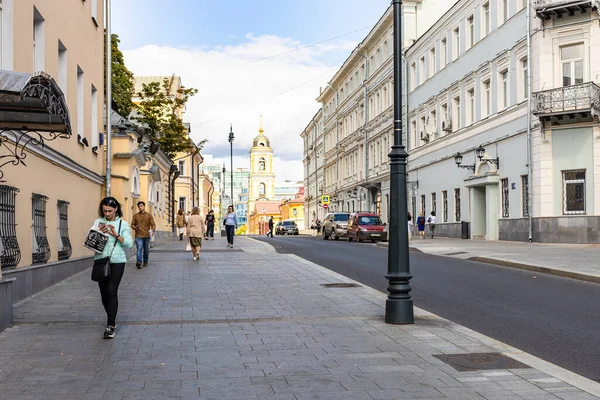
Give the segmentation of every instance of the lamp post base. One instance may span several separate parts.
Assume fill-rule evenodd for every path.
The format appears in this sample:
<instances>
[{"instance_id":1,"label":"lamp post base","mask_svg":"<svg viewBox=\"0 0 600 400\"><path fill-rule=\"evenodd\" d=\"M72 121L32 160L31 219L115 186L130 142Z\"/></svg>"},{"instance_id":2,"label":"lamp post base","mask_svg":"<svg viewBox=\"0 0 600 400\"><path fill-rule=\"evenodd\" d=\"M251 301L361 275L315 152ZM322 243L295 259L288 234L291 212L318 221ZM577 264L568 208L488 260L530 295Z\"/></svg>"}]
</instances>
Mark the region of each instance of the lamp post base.
<instances>
[{"instance_id":1,"label":"lamp post base","mask_svg":"<svg viewBox=\"0 0 600 400\"><path fill-rule=\"evenodd\" d=\"M399 325L404 324L414 324L414 318L413 303L412 299L388 299L386 301L385 322L389 324L395 324Z\"/></svg>"}]
</instances>

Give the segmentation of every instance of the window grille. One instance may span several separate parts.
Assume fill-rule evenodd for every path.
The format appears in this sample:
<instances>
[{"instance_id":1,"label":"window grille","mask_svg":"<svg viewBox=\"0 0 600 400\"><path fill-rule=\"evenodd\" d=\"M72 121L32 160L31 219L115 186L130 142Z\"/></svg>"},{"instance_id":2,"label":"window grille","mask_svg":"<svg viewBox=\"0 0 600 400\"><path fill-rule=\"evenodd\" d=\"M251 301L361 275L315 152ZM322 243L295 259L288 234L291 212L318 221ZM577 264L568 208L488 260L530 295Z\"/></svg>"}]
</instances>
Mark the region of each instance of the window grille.
<instances>
[{"instance_id":1,"label":"window grille","mask_svg":"<svg viewBox=\"0 0 600 400\"><path fill-rule=\"evenodd\" d=\"M16 232L16 224L15 213L16 195L20 189L13 187L4 185L0 185L0 268L13 268L17 266L21 259L21 254L18 243Z\"/></svg>"},{"instance_id":2,"label":"window grille","mask_svg":"<svg viewBox=\"0 0 600 400\"><path fill-rule=\"evenodd\" d=\"M522 193L522 209L523 217L529 217L529 192L528 177L527 175L523 175L522 177L521 175Z\"/></svg>"},{"instance_id":3,"label":"window grille","mask_svg":"<svg viewBox=\"0 0 600 400\"><path fill-rule=\"evenodd\" d=\"M58 232L60 249L58 251L58 260L64 260L69 259L72 254L72 248L71 243L69 238L68 225L68 207L70 203L66 201L58 200L57 204L59 220Z\"/></svg>"},{"instance_id":4,"label":"window grille","mask_svg":"<svg viewBox=\"0 0 600 400\"><path fill-rule=\"evenodd\" d=\"M501 180L502 196L502 217L504 218L508 218L509 216L509 194L508 179L506 178Z\"/></svg>"},{"instance_id":5,"label":"window grille","mask_svg":"<svg viewBox=\"0 0 600 400\"><path fill-rule=\"evenodd\" d=\"M421 212L424 217L426 213L425 196L426 195L421 195Z\"/></svg>"},{"instance_id":6,"label":"window grille","mask_svg":"<svg viewBox=\"0 0 600 400\"><path fill-rule=\"evenodd\" d=\"M448 220L448 195L447 191L443 191L442 193L443 207L443 222L447 222Z\"/></svg>"},{"instance_id":7,"label":"window grille","mask_svg":"<svg viewBox=\"0 0 600 400\"><path fill-rule=\"evenodd\" d=\"M586 170L577 170L575 171L563 171L563 213L567 215L578 214L586 214L585 201L585 192L586 180L585 178Z\"/></svg>"},{"instance_id":8,"label":"window grille","mask_svg":"<svg viewBox=\"0 0 600 400\"><path fill-rule=\"evenodd\" d=\"M437 209L436 204L436 193L431 193L431 208L432 212L436 212Z\"/></svg>"},{"instance_id":9,"label":"window grille","mask_svg":"<svg viewBox=\"0 0 600 400\"><path fill-rule=\"evenodd\" d=\"M33 225L32 227L33 239L32 264L47 262L50 257L51 252L46 233L46 205L48 197L38 194L32 194L32 220Z\"/></svg>"},{"instance_id":10,"label":"window grille","mask_svg":"<svg viewBox=\"0 0 600 400\"><path fill-rule=\"evenodd\" d=\"M460 223L461 219L461 214L460 195L460 189L458 188L454 190L455 204L455 221Z\"/></svg>"}]
</instances>

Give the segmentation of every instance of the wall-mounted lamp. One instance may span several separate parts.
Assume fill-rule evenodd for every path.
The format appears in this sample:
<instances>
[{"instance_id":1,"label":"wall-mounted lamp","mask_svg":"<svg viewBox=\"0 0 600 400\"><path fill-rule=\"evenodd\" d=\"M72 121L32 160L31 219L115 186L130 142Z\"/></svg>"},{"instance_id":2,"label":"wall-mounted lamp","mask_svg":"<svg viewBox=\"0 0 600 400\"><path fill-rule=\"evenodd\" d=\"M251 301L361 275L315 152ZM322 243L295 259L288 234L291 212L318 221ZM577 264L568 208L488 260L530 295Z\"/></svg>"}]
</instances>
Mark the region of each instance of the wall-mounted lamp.
<instances>
[{"instance_id":1,"label":"wall-mounted lamp","mask_svg":"<svg viewBox=\"0 0 600 400\"><path fill-rule=\"evenodd\" d=\"M499 157L495 158L484 158L485 154L485 149L484 147L480 145L476 150L476 155L478 159L482 162L489 162L496 165L497 169L499 169Z\"/></svg>"},{"instance_id":2,"label":"wall-mounted lamp","mask_svg":"<svg viewBox=\"0 0 600 400\"><path fill-rule=\"evenodd\" d=\"M470 170L475 171L475 164L471 165L461 165L463 160L463 156L459 153L457 153L454 158L457 167Z\"/></svg>"}]
</instances>

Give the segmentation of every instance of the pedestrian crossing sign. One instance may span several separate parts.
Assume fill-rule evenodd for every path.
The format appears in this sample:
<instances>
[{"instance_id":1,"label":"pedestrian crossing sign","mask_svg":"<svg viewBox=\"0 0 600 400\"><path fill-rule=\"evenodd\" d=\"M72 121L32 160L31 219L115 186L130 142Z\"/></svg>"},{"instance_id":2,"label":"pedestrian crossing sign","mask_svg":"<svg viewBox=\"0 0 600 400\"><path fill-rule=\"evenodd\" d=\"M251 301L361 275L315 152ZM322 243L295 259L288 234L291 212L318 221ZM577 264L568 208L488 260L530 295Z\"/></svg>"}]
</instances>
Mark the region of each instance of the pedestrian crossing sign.
<instances>
[{"instance_id":1,"label":"pedestrian crossing sign","mask_svg":"<svg viewBox=\"0 0 600 400\"><path fill-rule=\"evenodd\" d=\"M322 196L322 204L329 204L330 202L330 196Z\"/></svg>"}]
</instances>

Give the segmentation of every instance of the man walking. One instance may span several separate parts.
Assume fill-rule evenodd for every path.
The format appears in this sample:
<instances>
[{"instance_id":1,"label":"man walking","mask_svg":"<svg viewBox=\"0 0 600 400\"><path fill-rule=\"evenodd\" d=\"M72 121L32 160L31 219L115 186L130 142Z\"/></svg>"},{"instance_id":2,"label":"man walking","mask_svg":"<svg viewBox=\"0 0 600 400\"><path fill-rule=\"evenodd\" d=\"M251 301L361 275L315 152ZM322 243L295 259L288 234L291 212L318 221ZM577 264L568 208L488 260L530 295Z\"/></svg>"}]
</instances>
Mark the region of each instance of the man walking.
<instances>
[{"instance_id":1,"label":"man walking","mask_svg":"<svg viewBox=\"0 0 600 400\"><path fill-rule=\"evenodd\" d=\"M151 237L150 233L151 229L153 236L156 226L152 215L145 211L145 203L140 200L137 204L139 212L134 215L132 220L131 227L135 232L135 239L137 250L137 257L136 267L141 270L143 262L143 267L148 267L149 249Z\"/></svg>"},{"instance_id":2,"label":"man walking","mask_svg":"<svg viewBox=\"0 0 600 400\"><path fill-rule=\"evenodd\" d=\"M271 238L273 238L273 225L274 227L273 217L271 216L268 222L269 230L268 234L267 232L267 238L270 235Z\"/></svg>"}]
</instances>

